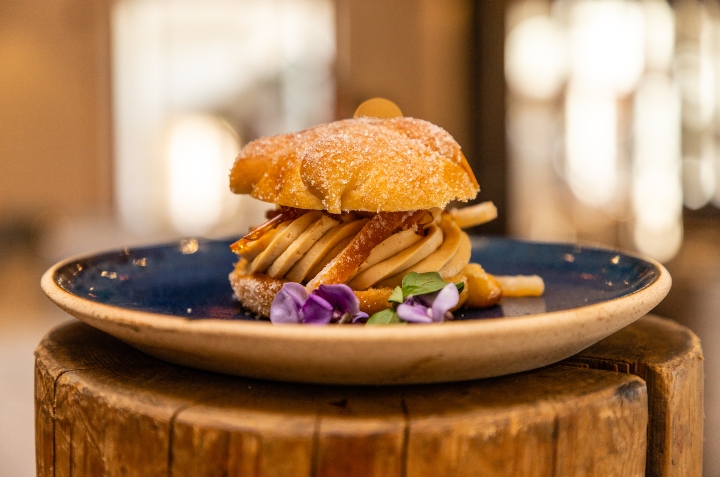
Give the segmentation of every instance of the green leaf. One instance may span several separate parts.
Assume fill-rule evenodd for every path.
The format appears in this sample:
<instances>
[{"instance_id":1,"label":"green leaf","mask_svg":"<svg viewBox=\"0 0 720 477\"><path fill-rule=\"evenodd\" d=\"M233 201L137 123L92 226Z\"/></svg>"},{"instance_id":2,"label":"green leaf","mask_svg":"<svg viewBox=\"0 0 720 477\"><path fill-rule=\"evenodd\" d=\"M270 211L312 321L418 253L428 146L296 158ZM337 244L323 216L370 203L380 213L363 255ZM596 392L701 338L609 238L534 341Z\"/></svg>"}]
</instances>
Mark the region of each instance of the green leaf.
<instances>
[{"instance_id":1,"label":"green leaf","mask_svg":"<svg viewBox=\"0 0 720 477\"><path fill-rule=\"evenodd\" d=\"M395 287L395 288L388 299L388 301L394 303L398 303L398 304L402 303L404 298L403 295L403 290L399 287Z\"/></svg>"},{"instance_id":2,"label":"green leaf","mask_svg":"<svg viewBox=\"0 0 720 477\"><path fill-rule=\"evenodd\" d=\"M416 296L435 292L440 290L448 284L440 276L438 272L430 272L422 273L410 272L402 279L402 284L403 298L412 295Z\"/></svg>"},{"instance_id":3,"label":"green leaf","mask_svg":"<svg viewBox=\"0 0 720 477\"><path fill-rule=\"evenodd\" d=\"M459 283L455 283L455 284L457 288L459 293L463 290L465 285L464 282L457 282Z\"/></svg>"},{"instance_id":4,"label":"green leaf","mask_svg":"<svg viewBox=\"0 0 720 477\"><path fill-rule=\"evenodd\" d=\"M366 324L368 325L383 324L392 324L401 323L400 319L394 309L390 308L376 313L372 315L369 319Z\"/></svg>"}]
</instances>

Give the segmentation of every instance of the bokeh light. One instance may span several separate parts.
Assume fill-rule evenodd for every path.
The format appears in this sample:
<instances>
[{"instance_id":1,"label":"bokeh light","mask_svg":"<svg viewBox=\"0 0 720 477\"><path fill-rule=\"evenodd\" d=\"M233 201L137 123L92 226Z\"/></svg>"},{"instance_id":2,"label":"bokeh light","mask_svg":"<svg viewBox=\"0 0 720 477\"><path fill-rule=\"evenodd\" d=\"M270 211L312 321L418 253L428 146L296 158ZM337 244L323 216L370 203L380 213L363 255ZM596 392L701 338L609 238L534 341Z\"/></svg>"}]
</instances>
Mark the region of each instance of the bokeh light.
<instances>
[{"instance_id":1,"label":"bokeh light","mask_svg":"<svg viewBox=\"0 0 720 477\"><path fill-rule=\"evenodd\" d=\"M542 99L551 98L560 92L566 77L567 63L567 39L561 28L550 17L538 15L522 21L511 30L507 37L505 49L505 66L507 79L514 89L531 98Z\"/></svg>"},{"instance_id":2,"label":"bokeh light","mask_svg":"<svg viewBox=\"0 0 720 477\"><path fill-rule=\"evenodd\" d=\"M239 148L239 141L230 127L224 122L208 115L186 115L173 120L169 128L166 150L167 190L167 200L171 222L177 230L186 235L200 235L208 233L219 224L224 212L228 213L235 203L231 198L228 189L228 171Z\"/></svg>"},{"instance_id":3,"label":"bokeh light","mask_svg":"<svg viewBox=\"0 0 720 477\"><path fill-rule=\"evenodd\" d=\"M683 240L683 210L720 206L720 9L717 5L691 0L670 3L663 0L528 0L513 2L508 12L505 72L509 91L507 121L510 161L510 179L513 186L511 233L537 239L557 240L558 234L551 226L538 226L536 218L541 216L561 230L563 236L632 248L657 259L669 260L679 252ZM545 123L527 128L528 118L536 117L541 110Z\"/></svg>"}]
</instances>

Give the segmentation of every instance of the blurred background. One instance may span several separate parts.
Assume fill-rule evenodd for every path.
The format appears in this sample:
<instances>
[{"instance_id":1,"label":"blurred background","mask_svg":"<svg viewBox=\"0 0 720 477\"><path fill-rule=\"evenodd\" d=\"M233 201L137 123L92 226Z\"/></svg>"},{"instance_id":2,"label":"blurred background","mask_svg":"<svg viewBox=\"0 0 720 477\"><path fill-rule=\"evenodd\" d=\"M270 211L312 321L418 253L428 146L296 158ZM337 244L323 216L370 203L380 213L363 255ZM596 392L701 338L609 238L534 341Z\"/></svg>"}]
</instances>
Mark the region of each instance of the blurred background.
<instances>
[{"instance_id":1,"label":"blurred background","mask_svg":"<svg viewBox=\"0 0 720 477\"><path fill-rule=\"evenodd\" d=\"M497 203L501 217L477 232L543 240L606 244L652 257L666 264L674 279L673 290L655 311L692 328L702 339L706 361L705 474L720 475L720 305L720 7L716 1L612 0L91 0L5 0L0 3L0 400L0 476L34 476L33 397L33 348L51 327L69 318L53 306L39 290L39 277L52 263L72 255L190 235L215 237L242 233L260 220L266 205L227 192L227 174L238 148L255 137L291 131L351 115L360 102L376 95L394 100L405 114L429 120L447 129L460 142L482 186L479 198Z\"/></svg>"}]
</instances>

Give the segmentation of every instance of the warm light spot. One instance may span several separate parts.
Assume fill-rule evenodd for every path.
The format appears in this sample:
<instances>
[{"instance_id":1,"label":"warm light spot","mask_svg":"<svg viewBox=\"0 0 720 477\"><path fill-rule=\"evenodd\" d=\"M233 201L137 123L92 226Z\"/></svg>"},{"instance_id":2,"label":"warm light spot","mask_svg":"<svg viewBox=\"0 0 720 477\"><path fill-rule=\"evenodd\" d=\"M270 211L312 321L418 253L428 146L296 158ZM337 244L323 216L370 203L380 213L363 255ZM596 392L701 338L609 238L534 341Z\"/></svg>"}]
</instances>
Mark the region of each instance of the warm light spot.
<instances>
[{"instance_id":1,"label":"warm light spot","mask_svg":"<svg viewBox=\"0 0 720 477\"><path fill-rule=\"evenodd\" d=\"M611 88L615 91L622 94L631 92L642 74L644 65L644 24L642 12L639 3L619 0L605 0L603 1L583 1L573 2L570 15L571 73L575 81L592 88Z\"/></svg>"},{"instance_id":2,"label":"warm light spot","mask_svg":"<svg viewBox=\"0 0 720 477\"><path fill-rule=\"evenodd\" d=\"M583 202L592 206L601 206L609 204L616 192L617 180L617 107L615 97L608 92L592 91L571 85L567 93L565 122L566 132L566 165L565 170L566 178L575 196Z\"/></svg>"},{"instance_id":3,"label":"warm light spot","mask_svg":"<svg viewBox=\"0 0 720 477\"><path fill-rule=\"evenodd\" d=\"M222 214L224 193L227 188L227 175L239 146L238 142L231 130L225 123L210 116L200 115L189 115L176 119L172 124L169 131L166 151L167 193L171 222L181 233L194 235L206 233L218 224Z\"/></svg>"},{"instance_id":4,"label":"warm light spot","mask_svg":"<svg viewBox=\"0 0 720 477\"><path fill-rule=\"evenodd\" d=\"M196 253L199 249L199 243L197 239L185 239L180 241L180 249L181 253L185 255L192 254Z\"/></svg>"},{"instance_id":5,"label":"warm light spot","mask_svg":"<svg viewBox=\"0 0 720 477\"><path fill-rule=\"evenodd\" d=\"M668 71L672 65L675 43L675 22L673 10L665 0L644 0L641 4L644 16L645 32L645 58L646 68L651 71Z\"/></svg>"},{"instance_id":6,"label":"warm light spot","mask_svg":"<svg viewBox=\"0 0 720 477\"><path fill-rule=\"evenodd\" d=\"M640 83L635 95L633 107L634 111L633 123L634 145L634 165L636 169L654 168L660 166L677 168L680 151L680 105L679 92L675 83L668 75L662 74L649 75Z\"/></svg>"},{"instance_id":7,"label":"warm light spot","mask_svg":"<svg viewBox=\"0 0 720 477\"><path fill-rule=\"evenodd\" d=\"M636 219L647 227L657 229L663 229L668 227L680 217L682 212L682 194L677 169L659 169L649 169L635 174L633 181L632 201Z\"/></svg>"},{"instance_id":8,"label":"warm light spot","mask_svg":"<svg viewBox=\"0 0 720 477\"><path fill-rule=\"evenodd\" d=\"M506 39L505 54L505 73L510 87L520 93L532 98L541 99L551 98L557 94L565 81L567 69L567 39L563 32L551 18L544 16L535 16L521 22L511 30Z\"/></svg>"},{"instance_id":9,"label":"warm light spot","mask_svg":"<svg viewBox=\"0 0 720 477\"><path fill-rule=\"evenodd\" d=\"M717 61L715 40L717 33L706 9L703 4L692 2L679 2L677 9L678 35L674 68L681 89L683 104L682 115L683 123L686 127L697 131L710 128L715 114L717 95Z\"/></svg>"},{"instance_id":10,"label":"warm light spot","mask_svg":"<svg viewBox=\"0 0 720 477\"><path fill-rule=\"evenodd\" d=\"M655 228L649 227L641 222L636 223L634 227L633 234L634 241L637 248L640 252L649 256L659 261L664 262L669 260L676 255L681 245L683 236L683 228L681 219L676 219L674 222L662 228Z\"/></svg>"},{"instance_id":11,"label":"warm light spot","mask_svg":"<svg viewBox=\"0 0 720 477\"><path fill-rule=\"evenodd\" d=\"M678 89L667 75L649 75L639 86L635 97L633 174L632 181L632 205L635 216L633 231L634 242L638 250L660 261L667 261L676 254L682 241L682 199L683 193L680 174L680 102Z\"/></svg>"}]
</instances>

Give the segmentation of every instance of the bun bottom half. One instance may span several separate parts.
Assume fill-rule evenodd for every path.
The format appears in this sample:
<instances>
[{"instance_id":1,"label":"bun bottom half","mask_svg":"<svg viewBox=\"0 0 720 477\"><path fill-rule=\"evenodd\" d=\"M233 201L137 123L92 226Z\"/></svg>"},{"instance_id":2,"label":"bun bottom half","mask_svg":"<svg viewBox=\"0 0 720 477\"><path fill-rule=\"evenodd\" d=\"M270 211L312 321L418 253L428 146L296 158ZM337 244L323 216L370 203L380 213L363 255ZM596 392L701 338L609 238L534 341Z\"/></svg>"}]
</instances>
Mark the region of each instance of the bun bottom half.
<instances>
[{"instance_id":1,"label":"bun bottom half","mask_svg":"<svg viewBox=\"0 0 720 477\"><path fill-rule=\"evenodd\" d=\"M239 266L228 277L237 300L248 310L265 317L269 317L271 306L276 294L279 292L286 280L273 278L267 275L259 273L247 274ZM371 316L375 313L388 308L388 299L392 292L392 288L372 288L362 291L354 291L360 303L360 310Z\"/></svg>"}]
</instances>

